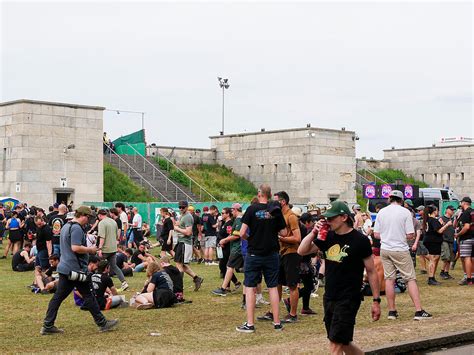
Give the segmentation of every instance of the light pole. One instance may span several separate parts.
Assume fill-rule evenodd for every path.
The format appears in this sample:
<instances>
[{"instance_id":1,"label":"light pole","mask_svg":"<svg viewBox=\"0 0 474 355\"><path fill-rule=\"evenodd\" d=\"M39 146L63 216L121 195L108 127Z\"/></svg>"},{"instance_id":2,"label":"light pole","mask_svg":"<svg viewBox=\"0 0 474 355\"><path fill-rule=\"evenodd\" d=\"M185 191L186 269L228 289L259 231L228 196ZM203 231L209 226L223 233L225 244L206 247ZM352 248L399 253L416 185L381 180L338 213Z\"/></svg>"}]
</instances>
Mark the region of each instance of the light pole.
<instances>
[{"instance_id":1,"label":"light pole","mask_svg":"<svg viewBox=\"0 0 474 355\"><path fill-rule=\"evenodd\" d=\"M227 78L224 78L218 77L218 80L220 88L222 88L222 128L221 135L224 135L224 95L225 89L228 89L230 85Z\"/></svg>"},{"instance_id":2,"label":"light pole","mask_svg":"<svg viewBox=\"0 0 474 355\"><path fill-rule=\"evenodd\" d=\"M116 114L120 115L122 113L134 113L141 114L142 131L143 129L144 131L144 118L145 112L137 111L120 110L106 109L106 111L116 112Z\"/></svg>"}]
</instances>

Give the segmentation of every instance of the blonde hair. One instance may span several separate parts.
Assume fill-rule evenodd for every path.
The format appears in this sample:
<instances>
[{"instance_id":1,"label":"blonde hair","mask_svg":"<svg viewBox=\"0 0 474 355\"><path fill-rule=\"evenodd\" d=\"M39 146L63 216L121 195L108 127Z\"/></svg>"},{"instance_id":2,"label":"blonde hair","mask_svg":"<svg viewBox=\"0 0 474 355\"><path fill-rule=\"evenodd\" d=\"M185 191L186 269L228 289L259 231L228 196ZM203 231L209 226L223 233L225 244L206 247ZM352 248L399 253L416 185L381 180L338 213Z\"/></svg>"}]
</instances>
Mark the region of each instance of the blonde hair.
<instances>
[{"instance_id":1,"label":"blonde hair","mask_svg":"<svg viewBox=\"0 0 474 355\"><path fill-rule=\"evenodd\" d=\"M153 261L149 263L146 269L146 276L150 278L154 273L162 270L161 265L154 261Z\"/></svg>"}]
</instances>

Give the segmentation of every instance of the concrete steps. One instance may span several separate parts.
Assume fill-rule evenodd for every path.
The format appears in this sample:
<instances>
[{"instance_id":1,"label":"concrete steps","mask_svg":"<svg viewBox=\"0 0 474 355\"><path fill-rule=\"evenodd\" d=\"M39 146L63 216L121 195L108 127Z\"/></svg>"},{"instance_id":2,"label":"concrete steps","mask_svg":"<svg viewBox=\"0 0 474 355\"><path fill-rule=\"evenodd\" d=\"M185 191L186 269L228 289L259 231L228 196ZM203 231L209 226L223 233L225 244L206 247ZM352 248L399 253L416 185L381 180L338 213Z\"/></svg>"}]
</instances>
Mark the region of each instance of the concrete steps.
<instances>
[{"instance_id":1,"label":"concrete steps","mask_svg":"<svg viewBox=\"0 0 474 355\"><path fill-rule=\"evenodd\" d=\"M111 155L104 155L104 161L109 163L124 173L150 193L155 198L161 201L166 201L167 198L170 201L175 201L186 200L191 202L200 200L188 188L176 182L170 180L166 171L163 171L155 161L151 158L147 158L148 163L144 162L143 158L139 156L120 155L123 161L117 156L113 154ZM159 193L155 191L150 187L151 184ZM129 164L132 169L124 163L124 161Z\"/></svg>"}]
</instances>

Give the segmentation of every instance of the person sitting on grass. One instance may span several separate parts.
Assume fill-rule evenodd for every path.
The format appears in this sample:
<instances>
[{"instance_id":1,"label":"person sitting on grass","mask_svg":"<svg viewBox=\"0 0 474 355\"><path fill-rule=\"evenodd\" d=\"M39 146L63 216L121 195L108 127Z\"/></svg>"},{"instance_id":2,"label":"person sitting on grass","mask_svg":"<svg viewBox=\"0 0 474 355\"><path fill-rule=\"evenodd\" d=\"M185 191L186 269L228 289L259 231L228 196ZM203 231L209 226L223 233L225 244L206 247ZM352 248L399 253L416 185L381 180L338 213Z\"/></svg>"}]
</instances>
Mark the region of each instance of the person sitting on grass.
<instances>
[{"instance_id":1,"label":"person sitting on grass","mask_svg":"<svg viewBox=\"0 0 474 355\"><path fill-rule=\"evenodd\" d=\"M168 256L163 256L160 260L160 265L163 270L169 275L173 283L173 291L176 297L177 303L182 303L186 302L184 298L183 275L178 268L170 264L170 260Z\"/></svg>"},{"instance_id":2,"label":"person sitting on grass","mask_svg":"<svg viewBox=\"0 0 474 355\"><path fill-rule=\"evenodd\" d=\"M117 248L116 260L117 266L121 269L124 276L133 276L133 271L131 265L132 264L128 262L129 258L133 255L133 250L129 249L127 254L127 251L123 245L118 245ZM111 276L113 276L113 269L111 272Z\"/></svg>"},{"instance_id":3,"label":"person sitting on grass","mask_svg":"<svg viewBox=\"0 0 474 355\"><path fill-rule=\"evenodd\" d=\"M30 271L34 270L35 258L34 256L30 257L30 252L33 245L29 242L25 242L23 249L15 253L12 258L12 267L13 271L23 272L26 271Z\"/></svg>"},{"instance_id":4,"label":"person sitting on grass","mask_svg":"<svg viewBox=\"0 0 474 355\"><path fill-rule=\"evenodd\" d=\"M89 255L88 261L87 270L88 277L97 272L98 267L100 260L96 255ZM84 300L82 296L79 291L75 288L74 287L73 294L74 300L76 305L81 307L81 310L86 310L88 309L82 307L84 304Z\"/></svg>"},{"instance_id":5,"label":"person sitting on grass","mask_svg":"<svg viewBox=\"0 0 474 355\"><path fill-rule=\"evenodd\" d=\"M35 276L34 284L35 286L32 290L32 292L37 293L46 294L55 292L58 282L58 277L54 277L53 274L56 274L55 276L58 276L56 270L59 263L59 258L55 253L49 257L49 263L50 267L48 269L44 270L39 266L36 267L34 272Z\"/></svg>"},{"instance_id":6,"label":"person sitting on grass","mask_svg":"<svg viewBox=\"0 0 474 355\"><path fill-rule=\"evenodd\" d=\"M135 272L140 272L147 268L148 264L153 261L156 261L156 258L152 255L146 252L145 242L141 242L138 247L138 248L133 254L131 258L131 266Z\"/></svg>"},{"instance_id":7,"label":"person sitting on grass","mask_svg":"<svg viewBox=\"0 0 474 355\"><path fill-rule=\"evenodd\" d=\"M109 275L110 269L110 264L108 260L105 259L100 261L98 265L97 272L91 276L92 286L97 301L101 310L106 310L117 307L122 306L128 306L128 303L125 302L123 297L119 296L115 287L112 279Z\"/></svg>"},{"instance_id":8,"label":"person sitting on grass","mask_svg":"<svg viewBox=\"0 0 474 355\"><path fill-rule=\"evenodd\" d=\"M143 292L136 297L137 310L143 310L153 308L165 308L170 307L176 302L176 298L173 292L173 283L170 277L161 267L157 262L153 261L148 264L146 272L148 279L144 287Z\"/></svg>"}]
</instances>

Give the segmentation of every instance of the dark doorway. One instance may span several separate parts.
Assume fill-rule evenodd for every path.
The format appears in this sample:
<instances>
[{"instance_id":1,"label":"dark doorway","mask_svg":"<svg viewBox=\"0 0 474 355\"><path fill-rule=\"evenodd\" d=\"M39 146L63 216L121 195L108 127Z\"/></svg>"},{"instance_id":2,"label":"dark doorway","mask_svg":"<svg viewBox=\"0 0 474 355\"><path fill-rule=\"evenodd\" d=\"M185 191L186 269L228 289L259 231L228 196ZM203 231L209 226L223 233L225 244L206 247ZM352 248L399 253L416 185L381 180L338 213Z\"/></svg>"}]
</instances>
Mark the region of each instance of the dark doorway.
<instances>
[{"instance_id":1,"label":"dark doorway","mask_svg":"<svg viewBox=\"0 0 474 355\"><path fill-rule=\"evenodd\" d=\"M69 202L71 194L69 193L56 193L56 202L60 204L65 202L66 206Z\"/></svg>"}]
</instances>

